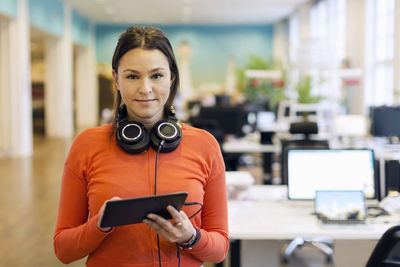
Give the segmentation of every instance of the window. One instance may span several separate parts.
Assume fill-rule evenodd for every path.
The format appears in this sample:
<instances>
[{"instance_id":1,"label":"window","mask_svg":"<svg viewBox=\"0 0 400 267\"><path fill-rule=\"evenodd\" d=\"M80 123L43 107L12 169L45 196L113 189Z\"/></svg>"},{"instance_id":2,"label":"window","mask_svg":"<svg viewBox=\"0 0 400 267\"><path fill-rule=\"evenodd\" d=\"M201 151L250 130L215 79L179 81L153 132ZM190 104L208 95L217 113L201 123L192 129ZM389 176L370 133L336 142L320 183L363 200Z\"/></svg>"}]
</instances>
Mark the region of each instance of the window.
<instances>
[{"instance_id":1,"label":"window","mask_svg":"<svg viewBox=\"0 0 400 267\"><path fill-rule=\"evenodd\" d=\"M298 71L304 75L311 75L313 82L315 86L312 93L316 95L321 95L331 99L339 99L342 93L341 86L341 78L337 75L338 71L346 57L346 0L323 0L315 3L311 8L306 19L301 12L301 11L290 18L289 30L290 32L290 58L292 65L296 67ZM308 35L304 37L304 32Z\"/></svg>"},{"instance_id":2,"label":"window","mask_svg":"<svg viewBox=\"0 0 400 267\"><path fill-rule=\"evenodd\" d=\"M346 0L326 0L318 2L312 9L310 15L311 21L310 30L313 47L311 56L312 58L312 68L317 69L318 73L314 76L314 80L317 80L319 84L317 94L322 95L328 98L339 99L341 96L341 78L338 74L338 70L342 67L343 62L346 57Z\"/></svg>"},{"instance_id":3,"label":"window","mask_svg":"<svg viewBox=\"0 0 400 267\"><path fill-rule=\"evenodd\" d=\"M366 71L365 98L365 102L367 106L382 105L392 105L394 101L394 77L393 73L394 47L394 28L395 0L387 0L383 1L377 0L367 0L367 6L366 27L371 30L367 30Z\"/></svg>"}]
</instances>

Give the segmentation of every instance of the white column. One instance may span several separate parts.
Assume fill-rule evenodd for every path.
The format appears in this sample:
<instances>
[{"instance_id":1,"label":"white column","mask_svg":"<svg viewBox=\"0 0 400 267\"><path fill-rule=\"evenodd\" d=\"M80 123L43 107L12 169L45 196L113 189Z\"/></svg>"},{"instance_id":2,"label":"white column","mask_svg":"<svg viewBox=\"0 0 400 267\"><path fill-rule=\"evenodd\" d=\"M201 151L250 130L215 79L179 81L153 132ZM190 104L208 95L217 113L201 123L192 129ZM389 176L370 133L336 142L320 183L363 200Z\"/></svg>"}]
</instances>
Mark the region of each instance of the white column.
<instances>
[{"instance_id":1,"label":"white column","mask_svg":"<svg viewBox=\"0 0 400 267\"><path fill-rule=\"evenodd\" d=\"M32 155L33 151L32 124L32 105L31 88L30 65L30 44L28 0L18 0L18 6L17 17L9 20L3 19L0 24L1 29L0 32L0 156L7 157L22 157Z\"/></svg>"},{"instance_id":2,"label":"white column","mask_svg":"<svg viewBox=\"0 0 400 267\"><path fill-rule=\"evenodd\" d=\"M289 52L288 45L288 35L287 22L283 21L282 21L275 23L275 27L273 41L273 57L275 62L277 63L281 63L282 67L285 68L287 67L289 60L288 56Z\"/></svg>"},{"instance_id":3,"label":"white column","mask_svg":"<svg viewBox=\"0 0 400 267\"><path fill-rule=\"evenodd\" d=\"M363 73L360 86L355 86L353 91L349 96L350 109L349 113L354 114L364 114L364 92L365 70L366 72L365 63L366 25L366 0L347 0L347 6L346 27L347 31L346 36L346 53L352 68L362 69Z\"/></svg>"},{"instance_id":4,"label":"white column","mask_svg":"<svg viewBox=\"0 0 400 267\"><path fill-rule=\"evenodd\" d=\"M47 136L58 137L70 137L74 135L73 114L73 70L72 63L73 59L71 31L71 6L66 2L64 6L65 10L64 33L62 38L51 37L46 40L46 52L45 56L46 66L45 97L45 118L46 132Z\"/></svg>"},{"instance_id":5,"label":"white column","mask_svg":"<svg viewBox=\"0 0 400 267\"><path fill-rule=\"evenodd\" d=\"M399 100L400 94L400 46L400 3L399 1L395 1L394 30L394 53L393 70L394 82L393 80L394 88L394 100L393 105L399 105L400 103L400 98Z\"/></svg>"},{"instance_id":6,"label":"white column","mask_svg":"<svg viewBox=\"0 0 400 267\"><path fill-rule=\"evenodd\" d=\"M190 58L192 54L192 48L190 44L184 41L179 44L177 50L179 56L178 61L180 80L180 93L181 101L184 103L196 97L194 89L192 83L191 68L191 63Z\"/></svg>"},{"instance_id":7,"label":"white column","mask_svg":"<svg viewBox=\"0 0 400 267\"><path fill-rule=\"evenodd\" d=\"M94 40L90 42L89 47L77 47L75 75L76 79L75 89L76 95L76 112L77 128L79 130L98 125L98 88L95 58Z\"/></svg>"},{"instance_id":8,"label":"white column","mask_svg":"<svg viewBox=\"0 0 400 267\"><path fill-rule=\"evenodd\" d=\"M297 63L299 68L302 73L308 74L313 66L313 57L312 48L313 42L311 38L310 29L311 25L310 24L310 16L312 5L310 2L301 6L298 11L299 25L299 44L297 54Z\"/></svg>"},{"instance_id":9,"label":"white column","mask_svg":"<svg viewBox=\"0 0 400 267\"><path fill-rule=\"evenodd\" d=\"M8 90L9 86L9 77L10 77L8 65L9 65L9 55L8 51L9 47L9 21L4 19L0 18L0 156L4 157L8 154L10 150L11 140L11 134L10 121L8 109L10 106L10 91Z\"/></svg>"}]
</instances>

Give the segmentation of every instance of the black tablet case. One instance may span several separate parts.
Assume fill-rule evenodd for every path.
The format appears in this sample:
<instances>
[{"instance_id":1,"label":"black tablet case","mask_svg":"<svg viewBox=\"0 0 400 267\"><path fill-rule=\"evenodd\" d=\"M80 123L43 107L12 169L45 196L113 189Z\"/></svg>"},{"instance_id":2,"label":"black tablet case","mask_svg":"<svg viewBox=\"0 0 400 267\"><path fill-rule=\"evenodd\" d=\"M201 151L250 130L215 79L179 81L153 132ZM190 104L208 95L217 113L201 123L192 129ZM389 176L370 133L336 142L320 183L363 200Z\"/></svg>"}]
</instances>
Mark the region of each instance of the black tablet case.
<instances>
[{"instance_id":1,"label":"black tablet case","mask_svg":"<svg viewBox=\"0 0 400 267\"><path fill-rule=\"evenodd\" d=\"M100 227L109 227L130 224L142 223L142 221L150 212L161 216L167 219L171 219L171 216L165 208L169 205L174 206L178 211L181 209L188 194L187 192L178 192L180 193L175 193L152 196L125 199L112 201L107 201Z\"/></svg>"}]
</instances>

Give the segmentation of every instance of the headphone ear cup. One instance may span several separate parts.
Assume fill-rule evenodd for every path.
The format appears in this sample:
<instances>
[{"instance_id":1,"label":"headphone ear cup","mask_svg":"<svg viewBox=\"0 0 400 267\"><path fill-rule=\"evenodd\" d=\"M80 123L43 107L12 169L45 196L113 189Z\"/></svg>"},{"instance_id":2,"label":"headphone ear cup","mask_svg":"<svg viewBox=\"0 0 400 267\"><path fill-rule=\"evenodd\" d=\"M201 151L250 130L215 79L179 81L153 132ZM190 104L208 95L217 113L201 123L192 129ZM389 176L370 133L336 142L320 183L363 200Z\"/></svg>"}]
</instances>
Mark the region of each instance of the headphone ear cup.
<instances>
[{"instance_id":1,"label":"headphone ear cup","mask_svg":"<svg viewBox=\"0 0 400 267\"><path fill-rule=\"evenodd\" d=\"M160 152L166 153L174 151L178 146L181 140L182 136L182 131L179 125L173 121L169 120L163 120L156 123L153 127L150 134L150 145L156 150L157 150L162 140L164 140L164 144L161 149Z\"/></svg>"},{"instance_id":2,"label":"headphone ear cup","mask_svg":"<svg viewBox=\"0 0 400 267\"><path fill-rule=\"evenodd\" d=\"M128 153L133 154L138 154L148 149L150 142L150 136L142 123L135 121L124 121L119 123L116 132L116 136L117 142L122 149Z\"/></svg>"}]
</instances>

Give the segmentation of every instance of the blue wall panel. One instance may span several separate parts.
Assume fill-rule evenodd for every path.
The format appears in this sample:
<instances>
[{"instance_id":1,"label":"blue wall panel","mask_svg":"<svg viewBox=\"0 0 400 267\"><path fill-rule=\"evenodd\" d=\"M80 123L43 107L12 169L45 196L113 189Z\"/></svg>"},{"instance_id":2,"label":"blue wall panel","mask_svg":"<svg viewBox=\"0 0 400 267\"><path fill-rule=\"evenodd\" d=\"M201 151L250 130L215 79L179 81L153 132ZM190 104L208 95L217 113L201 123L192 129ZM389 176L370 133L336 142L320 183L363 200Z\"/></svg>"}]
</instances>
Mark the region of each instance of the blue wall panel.
<instances>
[{"instance_id":1,"label":"blue wall panel","mask_svg":"<svg viewBox=\"0 0 400 267\"><path fill-rule=\"evenodd\" d=\"M269 61L272 60L272 42L274 29L272 25L243 25L231 26L209 25L152 25L160 28L167 34L176 53L178 45L182 42L187 42L192 47L191 66L191 70L194 86L198 86L199 84L213 82L224 83L226 76L227 64L228 58L234 58L238 67L243 66L246 62L249 55L255 55ZM119 36L128 26L97 25L96 30L96 56L98 63L102 63L111 64L112 55L116 45Z\"/></svg>"},{"instance_id":2,"label":"blue wall panel","mask_svg":"<svg viewBox=\"0 0 400 267\"><path fill-rule=\"evenodd\" d=\"M79 44L86 47L89 45L90 29L90 25L89 20L88 20L80 15L79 13L74 10L73 9L72 16L72 39L75 44Z\"/></svg>"},{"instance_id":3,"label":"blue wall panel","mask_svg":"<svg viewBox=\"0 0 400 267\"><path fill-rule=\"evenodd\" d=\"M59 0L29 0L29 11L30 21L31 25L36 27L44 31L60 37L64 34L64 4Z\"/></svg>"},{"instance_id":4,"label":"blue wall panel","mask_svg":"<svg viewBox=\"0 0 400 267\"><path fill-rule=\"evenodd\" d=\"M0 3L0 13L4 14L4 15L12 17L16 17L17 15L17 0L1 0Z\"/></svg>"}]
</instances>

